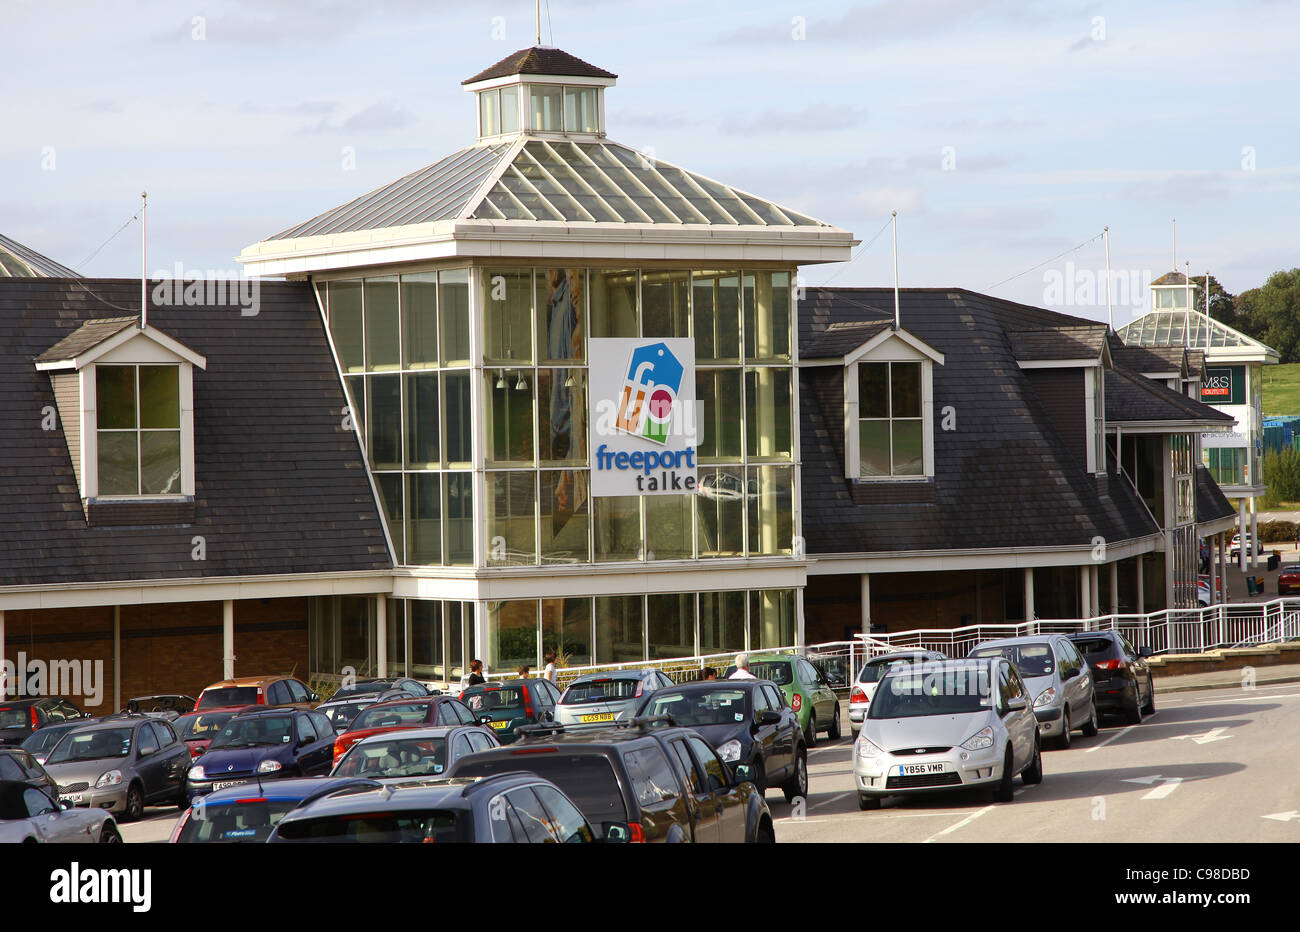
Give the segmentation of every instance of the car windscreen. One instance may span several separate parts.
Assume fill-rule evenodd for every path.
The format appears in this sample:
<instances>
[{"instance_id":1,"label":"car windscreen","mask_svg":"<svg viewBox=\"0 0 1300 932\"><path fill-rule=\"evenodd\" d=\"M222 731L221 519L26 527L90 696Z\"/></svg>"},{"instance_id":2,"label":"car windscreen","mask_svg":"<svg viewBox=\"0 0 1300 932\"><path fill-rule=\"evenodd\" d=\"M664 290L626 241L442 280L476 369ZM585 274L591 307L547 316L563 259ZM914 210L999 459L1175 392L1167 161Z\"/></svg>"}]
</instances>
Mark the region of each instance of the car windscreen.
<instances>
[{"instance_id":1,"label":"car windscreen","mask_svg":"<svg viewBox=\"0 0 1300 932\"><path fill-rule=\"evenodd\" d=\"M748 691L739 689L721 687L715 690L682 692L668 691L655 694L642 710L642 716L672 715L677 725L692 727L729 724L733 725L747 720L750 711Z\"/></svg>"},{"instance_id":2,"label":"car windscreen","mask_svg":"<svg viewBox=\"0 0 1300 932\"><path fill-rule=\"evenodd\" d=\"M604 678L572 684L561 697L560 704L569 705L619 701L636 698L643 682L638 678Z\"/></svg>"},{"instance_id":3,"label":"car windscreen","mask_svg":"<svg viewBox=\"0 0 1300 932\"><path fill-rule=\"evenodd\" d=\"M127 757L130 753L133 731L131 727L110 729L102 729L65 735L53 749L46 761L46 765L52 765L87 760Z\"/></svg>"},{"instance_id":4,"label":"car windscreen","mask_svg":"<svg viewBox=\"0 0 1300 932\"><path fill-rule=\"evenodd\" d=\"M461 697L462 701L476 714L496 715L500 713L522 711L525 707L522 687L475 687L469 688Z\"/></svg>"},{"instance_id":5,"label":"car windscreen","mask_svg":"<svg viewBox=\"0 0 1300 932\"><path fill-rule=\"evenodd\" d=\"M881 682L867 713L869 719L903 718L965 714L991 708L991 695L988 665L973 665L958 667L928 667L916 665L890 672Z\"/></svg>"},{"instance_id":6,"label":"car windscreen","mask_svg":"<svg viewBox=\"0 0 1300 932\"><path fill-rule=\"evenodd\" d=\"M357 715L350 727L351 731L372 728L397 727L405 727L425 723L430 719L430 703L410 703L394 705L371 706Z\"/></svg>"},{"instance_id":7,"label":"car windscreen","mask_svg":"<svg viewBox=\"0 0 1300 932\"><path fill-rule=\"evenodd\" d=\"M197 709L206 709L243 706L258 704L258 687L250 686L246 687L218 687L205 690L202 694L196 706Z\"/></svg>"},{"instance_id":8,"label":"car windscreen","mask_svg":"<svg viewBox=\"0 0 1300 932\"><path fill-rule=\"evenodd\" d=\"M337 731L342 731L349 727L361 711L374 704L373 697L366 699L361 699L351 702L344 702L318 707L317 711L325 715Z\"/></svg>"},{"instance_id":9,"label":"car windscreen","mask_svg":"<svg viewBox=\"0 0 1300 932\"><path fill-rule=\"evenodd\" d=\"M201 740L212 740L234 716L235 711L192 714L180 717L172 724L182 741Z\"/></svg>"},{"instance_id":10,"label":"car windscreen","mask_svg":"<svg viewBox=\"0 0 1300 932\"><path fill-rule=\"evenodd\" d=\"M456 766L455 776L480 776L517 771L528 771L551 781L578 807L591 825L596 826L608 821L627 821L627 810L615 771L608 758L599 754L567 754L562 751L524 751L503 757L482 758L477 755L461 759Z\"/></svg>"},{"instance_id":11,"label":"car windscreen","mask_svg":"<svg viewBox=\"0 0 1300 932\"><path fill-rule=\"evenodd\" d=\"M22 748L34 756L43 756L51 749L70 731L79 725L73 724L55 726L48 726L33 733L22 744Z\"/></svg>"},{"instance_id":12,"label":"car windscreen","mask_svg":"<svg viewBox=\"0 0 1300 932\"><path fill-rule=\"evenodd\" d=\"M396 738L385 740L369 740L353 746L338 763L331 775L337 776L381 778L436 776L445 772L447 764L447 740L442 737L422 737L418 738Z\"/></svg>"},{"instance_id":13,"label":"car windscreen","mask_svg":"<svg viewBox=\"0 0 1300 932\"><path fill-rule=\"evenodd\" d=\"M203 805L201 818L192 814L181 828L177 841L181 843L264 843L283 816L297 807L298 799L250 802L240 801Z\"/></svg>"},{"instance_id":14,"label":"car windscreen","mask_svg":"<svg viewBox=\"0 0 1300 932\"><path fill-rule=\"evenodd\" d=\"M869 661L860 672L857 682L864 683L878 683L889 669L897 666L920 662L924 662L924 657L903 657L883 658Z\"/></svg>"},{"instance_id":15,"label":"car windscreen","mask_svg":"<svg viewBox=\"0 0 1300 932\"><path fill-rule=\"evenodd\" d=\"M31 728L32 714L29 707L9 707L0 709L0 729L13 728Z\"/></svg>"},{"instance_id":16,"label":"car windscreen","mask_svg":"<svg viewBox=\"0 0 1300 932\"><path fill-rule=\"evenodd\" d=\"M376 810L372 812L359 812L290 821L281 826L276 839L284 842L305 843L452 843L474 841L469 812L449 810L393 811Z\"/></svg>"},{"instance_id":17,"label":"car windscreen","mask_svg":"<svg viewBox=\"0 0 1300 932\"><path fill-rule=\"evenodd\" d=\"M1115 645L1109 638L1071 638L1072 643L1086 659L1102 659L1116 650Z\"/></svg>"},{"instance_id":18,"label":"car windscreen","mask_svg":"<svg viewBox=\"0 0 1300 932\"><path fill-rule=\"evenodd\" d=\"M1054 655L1050 643L1035 643L977 649L968 655L974 658L1002 657L1012 662L1023 677L1037 677L1051 675L1055 669Z\"/></svg>"},{"instance_id":19,"label":"car windscreen","mask_svg":"<svg viewBox=\"0 0 1300 932\"><path fill-rule=\"evenodd\" d=\"M793 680L792 665L789 661L755 661L750 664L750 672L759 679L767 679L780 686L791 684Z\"/></svg>"},{"instance_id":20,"label":"car windscreen","mask_svg":"<svg viewBox=\"0 0 1300 932\"><path fill-rule=\"evenodd\" d=\"M234 718L213 738L208 750L229 749L246 747L290 744L293 739L293 721L290 715L278 716L257 715L245 718Z\"/></svg>"}]
</instances>

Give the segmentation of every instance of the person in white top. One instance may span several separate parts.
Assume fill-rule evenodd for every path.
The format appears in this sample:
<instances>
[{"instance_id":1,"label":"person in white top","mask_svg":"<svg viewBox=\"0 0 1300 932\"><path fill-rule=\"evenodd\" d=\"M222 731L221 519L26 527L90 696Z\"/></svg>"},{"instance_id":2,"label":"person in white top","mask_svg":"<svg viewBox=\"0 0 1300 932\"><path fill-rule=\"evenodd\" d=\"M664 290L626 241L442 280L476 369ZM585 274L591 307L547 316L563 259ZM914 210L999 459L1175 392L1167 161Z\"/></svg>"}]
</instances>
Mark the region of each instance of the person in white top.
<instances>
[{"instance_id":1,"label":"person in white top","mask_svg":"<svg viewBox=\"0 0 1300 932\"><path fill-rule=\"evenodd\" d=\"M729 679L758 679L749 670L749 654L742 652L735 656L734 663L736 670L730 675Z\"/></svg>"},{"instance_id":2,"label":"person in white top","mask_svg":"<svg viewBox=\"0 0 1300 932\"><path fill-rule=\"evenodd\" d=\"M543 678L549 681L554 685L557 685L557 680L556 653L553 651L549 651L543 656L546 664L543 674Z\"/></svg>"}]
</instances>

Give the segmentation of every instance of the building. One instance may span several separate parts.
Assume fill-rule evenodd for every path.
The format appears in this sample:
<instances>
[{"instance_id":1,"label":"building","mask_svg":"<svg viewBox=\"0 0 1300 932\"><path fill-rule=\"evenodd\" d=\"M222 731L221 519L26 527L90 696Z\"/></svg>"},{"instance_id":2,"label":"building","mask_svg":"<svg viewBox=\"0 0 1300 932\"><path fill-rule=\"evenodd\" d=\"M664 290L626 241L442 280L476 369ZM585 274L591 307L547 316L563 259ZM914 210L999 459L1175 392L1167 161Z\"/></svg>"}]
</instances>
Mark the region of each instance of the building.
<instances>
[{"instance_id":1,"label":"building","mask_svg":"<svg viewBox=\"0 0 1300 932\"><path fill-rule=\"evenodd\" d=\"M0 234L0 278L11 277L77 277L75 272L24 245Z\"/></svg>"}]
</instances>

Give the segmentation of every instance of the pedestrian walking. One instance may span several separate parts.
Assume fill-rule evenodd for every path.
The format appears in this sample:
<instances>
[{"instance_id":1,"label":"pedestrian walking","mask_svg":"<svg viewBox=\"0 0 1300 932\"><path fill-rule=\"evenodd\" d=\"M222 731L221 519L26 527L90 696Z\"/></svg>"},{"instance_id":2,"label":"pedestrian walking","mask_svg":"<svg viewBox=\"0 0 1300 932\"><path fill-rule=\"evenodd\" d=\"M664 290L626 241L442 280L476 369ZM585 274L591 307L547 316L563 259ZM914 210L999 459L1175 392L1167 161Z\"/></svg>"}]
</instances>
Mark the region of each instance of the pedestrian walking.
<instances>
[{"instance_id":1,"label":"pedestrian walking","mask_svg":"<svg viewBox=\"0 0 1300 932\"><path fill-rule=\"evenodd\" d=\"M556 664L557 656L554 650L546 652L544 656L545 665L543 677L554 685L558 685L557 667Z\"/></svg>"}]
</instances>

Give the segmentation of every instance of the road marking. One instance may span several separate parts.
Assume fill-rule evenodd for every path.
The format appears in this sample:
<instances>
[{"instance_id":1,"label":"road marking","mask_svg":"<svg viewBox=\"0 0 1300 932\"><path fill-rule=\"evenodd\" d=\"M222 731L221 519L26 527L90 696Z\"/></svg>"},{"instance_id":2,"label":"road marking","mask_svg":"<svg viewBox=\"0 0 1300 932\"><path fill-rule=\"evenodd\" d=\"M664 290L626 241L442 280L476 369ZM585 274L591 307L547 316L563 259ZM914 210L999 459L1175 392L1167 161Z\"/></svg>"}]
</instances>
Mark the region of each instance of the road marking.
<instances>
[{"instance_id":1,"label":"road marking","mask_svg":"<svg viewBox=\"0 0 1300 932\"><path fill-rule=\"evenodd\" d=\"M860 812L843 813L808 819L779 818L775 822L775 826L796 826L806 824L831 823L852 820L868 823L885 822L902 819L930 818L949 815L946 811L940 811L925 813L894 813L886 811L871 814Z\"/></svg>"},{"instance_id":2,"label":"road marking","mask_svg":"<svg viewBox=\"0 0 1300 932\"><path fill-rule=\"evenodd\" d=\"M1162 780L1162 785L1155 787L1140 798L1143 799L1162 799L1172 794L1182 781L1181 777L1163 777L1157 774L1152 776L1136 778L1125 778L1123 782L1130 782L1145 785L1151 785Z\"/></svg>"},{"instance_id":3,"label":"road marking","mask_svg":"<svg viewBox=\"0 0 1300 932\"><path fill-rule=\"evenodd\" d=\"M931 843L943 836L953 832L969 824L996 807L992 803L990 805L978 810L957 823L947 828L924 840L924 843Z\"/></svg>"},{"instance_id":4,"label":"road marking","mask_svg":"<svg viewBox=\"0 0 1300 932\"><path fill-rule=\"evenodd\" d=\"M1296 821L1300 821L1300 812L1293 810L1288 812L1265 815L1262 818L1284 822Z\"/></svg>"},{"instance_id":5,"label":"road marking","mask_svg":"<svg viewBox=\"0 0 1300 932\"><path fill-rule=\"evenodd\" d=\"M809 810L817 808L821 806L836 802L853 794L853 790L835 795L829 799L820 801L809 806Z\"/></svg>"},{"instance_id":6,"label":"road marking","mask_svg":"<svg viewBox=\"0 0 1300 932\"><path fill-rule=\"evenodd\" d=\"M1107 740L1086 749L1086 753L1091 753L1104 747L1131 731L1135 726L1129 726L1110 736Z\"/></svg>"},{"instance_id":7,"label":"road marking","mask_svg":"<svg viewBox=\"0 0 1300 932\"><path fill-rule=\"evenodd\" d=\"M1227 739L1234 736L1222 734L1228 729L1225 727L1218 727L1198 735L1194 734L1190 734L1171 736L1170 740L1175 740L1192 739L1199 745Z\"/></svg>"},{"instance_id":8,"label":"road marking","mask_svg":"<svg viewBox=\"0 0 1300 932\"><path fill-rule=\"evenodd\" d=\"M1248 702L1278 699L1300 699L1300 695L1279 695L1255 696L1249 696L1233 699L1211 700L1204 700L1192 703L1190 704L1217 704L1233 702Z\"/></svg>"}]
</instances>

